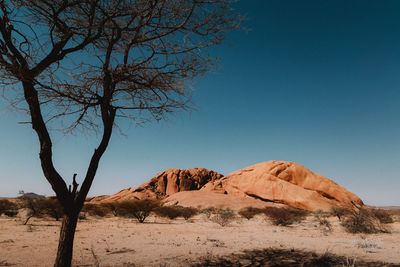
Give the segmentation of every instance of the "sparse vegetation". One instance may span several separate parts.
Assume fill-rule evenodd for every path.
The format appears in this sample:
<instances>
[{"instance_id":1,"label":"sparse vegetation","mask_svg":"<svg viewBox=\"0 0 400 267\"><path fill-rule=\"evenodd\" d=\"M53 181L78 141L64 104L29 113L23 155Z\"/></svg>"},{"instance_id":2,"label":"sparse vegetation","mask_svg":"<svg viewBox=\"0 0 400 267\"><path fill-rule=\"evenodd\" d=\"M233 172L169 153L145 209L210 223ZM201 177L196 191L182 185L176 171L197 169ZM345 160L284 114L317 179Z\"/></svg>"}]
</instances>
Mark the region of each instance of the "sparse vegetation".
<instances>
[{"instance_id":1,"label":"sparse vegetation","mask_svg":"<svg viewBox=\"0 0 400 267\"><path fill-rule=\"evenodd\" d=\"M62 217L64 213L62 207L57 199L41 197L39 198L35 198L28 196L23 196L19 198L20 200L20 208L28 209L28 215L24 223L25 226L32 217L38 217L49 216L53 218L57 221Z\"/></svg>"},{"instance_id":2,"label":"sparse vegetation","mask_svg":"<svg viewBox=\"0 0 400 267\"><path fill-rule=\"evenodd\" d=\"M42 199L41 202L41 206L40 208L42 213L47 215L53 218L57 221L63 216L64 212L62 207L58 200L59 199L53 198L55 199Z\"/></svg>"},{"instance_id":3,"label":"sparse vegetation","mask_svg":"<svg viewBox=\"0 0 400 267\"><path fill-rule=\"evenodd\" d=\"M320 211L318 211L314 213L314 215L319 224L319 226L324 234L326 235L329 234L327 233L332 231L332 226L328 219L331 214L326 212Z\"/></svg>"},{"instance_id":4,"label":"sparse vegetation","mask_svg":"<svg viewBox=\"0 0 400 267\"><path fill-rule=\"evenodd\" d=\"M156 214L161 217L165 217L170 219L174 219L180 216L181 215L181 211L179 207L177 206L160 206L162 207L158 207L155 211Z\"/></svg>"},{"instance_id":5,"label":"sparse vegetation","mask_svg":"<svg viewBox=\"0 0 400 267\"><path fill-rule=\"evenodd\" d=\"M168 219L174 219L178 217L182 217L186 220L187 220L192 217L198 213L198 209L190 207L174 206L161 206L156 209L155 212L158 216L170 218Z\"/></svg>"},{"instance_id":6,"label":"sparse vegetation","mask_svg":"<svg viewBox=\"0 0 400 267\"><path fill-rule=\"evenodd\" d=\"M20 207L23 208L28 209L28 212L27 217L23 224L26 225L31 218L35 216L36 217L42 217L45 213L44 214L44 209L45 203L44 205L45 199L43 198L21 197L20 197L21 202L20 203Z\"/></svg>"},{"instance_id":7,"label":"sparse vegetation","mask_svg":"<svg viewBox=\"0 0 400 267\"><path fill-rule=\"evenodd\" d=\"M363 233L367 234L382 233L386 233L389 231L382 224L371 209L363 208L358 209L360 210L354 210L344 216L341 221L341 225L344 227L347 232L352 233Z\"/></svg>"},{"instance_id":8,"label":"sparse vegetation","mask_svg":"<svg viewBox=\"0 0 400 267\"><path fill-rule=\"evenodd\" d=\"M16 204L6 199L0 199L0 215L3 214L4 214L7 216L11 217L15 216L18 212L18 208Z\"/></svg>"},{"instance_id":9,"label":"sparse vegetation","mask_svg":"<svg viewBox=\"0 0 400 267\"><path fill-rule=\"evenodd\" d=\"M332 231L332 226L331 224L327 218L319 218L319 224L322 228L323 226L323 232L326 233Z\"/></svg>"},{"instance_id":10,"label":"sparse vegetation","mask_svg":"<svg viewBox=\"0 0 400 267\"><path fill-rule=\"evenodd\" d=\"M337 217L340 222L343 216L344 217L345 215L349 215L351 212L352 211L347 208L339 206L333 206L331 209L331 213L332 215Z\"/></svg>"},{"instance_id":11,"label":"sparse vegetation","mask_svg":"<svg viewBox=\"0 0 400 267\"><path fill-rule=\"evenodd\" d=\"M103 203L103 206L109 210L114 216L118 216L118 214L120 207L119 203L115 202L105 202L107 203Z\"/></svg>"},{"instance_id":12,"label":"sparse vegetation","mask_svg":"<svg viewBox=\"0 0 400 267\"><path fill-rule=\"evenodd\" d=\"M296 209L284 207L280 208L276 207L268 207L264 209L264 212L274 225L288 226L296 222L299 222L303 220L307 214L307 212L303 210Z\"/></svg>"},{"instance_id":13,"label":"sparse vegetation","mask_svg":"<svg viewBox=\"0 0 400 267\"><path fill-rule=\"evenodd\" d=\"M391 213L385 210L381 209L371 209L371 211L373 214L381 223L386 224L393 223L394 221Z\"/></svg>"},{"instance_id":14,"label":"sparse vegetation","mask_svg":"<svg viewBox=\"0 0 400 267\"><path fill-rule=\"evenodd\" d=\"M151 212L155 211L156 209L160 207L160 202L156 200L148 199L145 199L141 200L133 200L121 202L119 205L120 214L123 216L129 217L133 217L137 219L139 223L143 223L148 216L149 216Z\"/></svg>"},{"instance_id":15,"label":"sparse vegetation","mask_svg":"<svg viewBox=\"0 0 400 267\"><path fill-rule=\"evenodd\" d=\"M213 207L209 207L207 208L206 208L202 210L201 209L201 213L205 215L208 218L206 219L210 219L211 215L216 213L217 209Z\"/></svg>"},{"instance_id":16,"label":"sparse vegetation","mask_svg":"<svg viewBox=\"0 0 400 267\"><path fill-rule=\"evenodd\" d=\"M182 207L181 212L181 216L186 220L187 220L194 216L198 214L199 210L195 208L191 207Z\"/></svg>"},{"instance_id":17,"label":"sparse vegetation","mask_svg":"<svg viewBox=\"0 0 400 267\"><path fill-rule=\"evenodd\" d=\"M364 237L364 239L362 236L362 240L361 240L355 243L358 248L371 249L377 249L381 248L381 242L380 240L372 239L368 239Z\"/></svg>"},{"instance_id":18,"label":"sparse vegetation","mask_svg":"<svg viewBox=\"0 0 400 267\"><path fill-rule=\"evenodd\" d=\"M225 226L227 226L234 220L236 216L233 210L227 208L225 209L216 209L213 214L210 218L210 220L224 227Z\"/></svg>"},{"instance_id":19,"label":"sparse vegetation","mask_svg":"<svg viewBox=\"0 0 400 267\"><path fill-rule=\"evenodd\" d=\"M87 205L86 203L82 209L82 212L86 213L92 216L94 216L105 217L110 211L107 206L101 205L102 204L97 204L87 203Z\"/></svg>"}]
</instances>

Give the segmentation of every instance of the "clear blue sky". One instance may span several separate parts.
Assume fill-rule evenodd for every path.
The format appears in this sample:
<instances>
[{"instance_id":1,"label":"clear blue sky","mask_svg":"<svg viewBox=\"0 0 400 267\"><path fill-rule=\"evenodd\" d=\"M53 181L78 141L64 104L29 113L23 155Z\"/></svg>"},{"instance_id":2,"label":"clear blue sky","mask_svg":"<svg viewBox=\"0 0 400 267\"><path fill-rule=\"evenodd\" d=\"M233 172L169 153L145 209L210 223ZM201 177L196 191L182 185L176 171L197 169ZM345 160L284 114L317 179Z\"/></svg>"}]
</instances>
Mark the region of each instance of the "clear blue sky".
<instances>
[{"instance_id":1,"label":"clear blue sky","mask_svg":"<svg viewBox=\"0 0 400 267\"><path fill-rule=\"evenodd\" d=\"M283 0L244 0L234 6L249 18L244 25L252 29L249 33L237 32L229 35L228 43L210 51L221 59L219 70L196 81L193 99L198 111L179 113L160 123L150 123L141 128L123 123L127 138L115 131L108 149L103 158L90 195L111 194L124 188L139 185L166 168L183 168L204 167L225 174L253 164L270 160L283 160L296 162L332 179L359 196L369 205L400 205L400 123L400 1L379 1L317 0L313 1ZM18 190L33 191L41 194L52 195L51 189L43 177L40 167L37 138L29 126L16 123L27 120L26 115L7 112L6 102L0 99L0 196L16 196ZM70 136L56 139L54 155L56 166L69 181L74 173L78 172L78 179L84 175L91 154L97 141L96 136L82 137Z\"/></svg>"}]
</instances>

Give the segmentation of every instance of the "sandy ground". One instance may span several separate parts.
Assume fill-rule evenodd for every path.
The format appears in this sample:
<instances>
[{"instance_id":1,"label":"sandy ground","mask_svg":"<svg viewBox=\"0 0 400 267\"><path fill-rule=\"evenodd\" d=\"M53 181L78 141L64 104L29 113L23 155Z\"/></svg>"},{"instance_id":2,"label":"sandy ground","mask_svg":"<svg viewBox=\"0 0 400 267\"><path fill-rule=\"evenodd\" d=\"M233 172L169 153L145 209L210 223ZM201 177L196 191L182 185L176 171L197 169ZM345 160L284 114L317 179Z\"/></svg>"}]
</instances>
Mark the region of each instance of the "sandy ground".
<instances>
[{"instance_id":1,"label":"sandy ground","mask_svg":"<svg viewBox=\"0 0 400 267\"><path fill-rule=\"evenodd\" d=\"M223 227L209 220L203 215L199 215L192 220L188 221L177 219L172 221L151 216L143 225L132 219L111 217L107 218L89 218L79 222L75 239L73 265L78 266L134 266L187 266L201 259L226 255L246 250L271 248L301 249L323 253L327 252L365 260L400 263L400 222L391 224L392 234L361 235L345 233L334 216L330 218L334 231L326 233L318 224L315 218L311 216L305 221L290 227L273 226L262 217L256 217L250 220L238 218L228 226ZM22 225L20 219L0 217L0 266L51 266L55 256L59 232L59 223L49 219L32 219L28 225Z\"/></svg>"}]
</instances>

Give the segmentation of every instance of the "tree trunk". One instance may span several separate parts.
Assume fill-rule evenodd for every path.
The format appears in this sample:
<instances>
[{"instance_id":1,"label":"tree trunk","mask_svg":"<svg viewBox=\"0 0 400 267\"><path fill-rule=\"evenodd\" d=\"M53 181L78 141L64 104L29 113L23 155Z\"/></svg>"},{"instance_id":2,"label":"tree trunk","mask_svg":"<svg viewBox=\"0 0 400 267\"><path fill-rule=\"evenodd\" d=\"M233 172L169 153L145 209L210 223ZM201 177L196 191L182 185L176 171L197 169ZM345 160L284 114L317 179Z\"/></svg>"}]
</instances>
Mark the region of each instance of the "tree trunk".
<instances>
[{"instance_id":1,"label":"tree trunk","mask_svg":"<svg viewBox=\"0 0 400 267\"><path fill-rule=\"evenodd\" d=\"M72 258L73 252L74 237L78 218L78 214L66 214L64 215L60 232L59 244L58 248L57 255L54 267L70 267Z\"/></svg>"}]
</instances>

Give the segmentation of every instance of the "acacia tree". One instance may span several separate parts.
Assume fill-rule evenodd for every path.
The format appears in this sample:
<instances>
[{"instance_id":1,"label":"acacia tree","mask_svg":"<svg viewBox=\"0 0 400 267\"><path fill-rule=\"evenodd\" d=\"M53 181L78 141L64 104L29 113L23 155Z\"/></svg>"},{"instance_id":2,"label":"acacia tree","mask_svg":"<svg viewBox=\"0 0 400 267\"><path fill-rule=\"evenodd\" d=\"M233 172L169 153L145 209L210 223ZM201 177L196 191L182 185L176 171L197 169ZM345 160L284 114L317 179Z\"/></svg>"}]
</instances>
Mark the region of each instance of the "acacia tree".
<instances>
[{"instance_id":1,"label":"acacia tree","mask_svg":"<svg viewBox=\"0 0 400 267\"><path fill-rule=\"evenodd\" d=\"M78 216L94 179L101 158L106 149L118 119L127 118L139 123L152 119L161 120L168 112L187 107L189 96L188 83L197 76L209 70L213 61L204 48L221 43L227 31L238 27L238 17L231 11L231 0L125 0L102 1L96 0L0 0L0 67L3 96L16 108L25 109L30 116L30 122L39 139L41 167L64 211L55 266L71 266L73 243ZM67 186L66 180L60 175L53 163L52 150L52 136L48 125L58 121L67 134L78 129L99 131L100 141L92 156L80 188L74 174L72 185Z\"/></svg>"}]
</instances>

